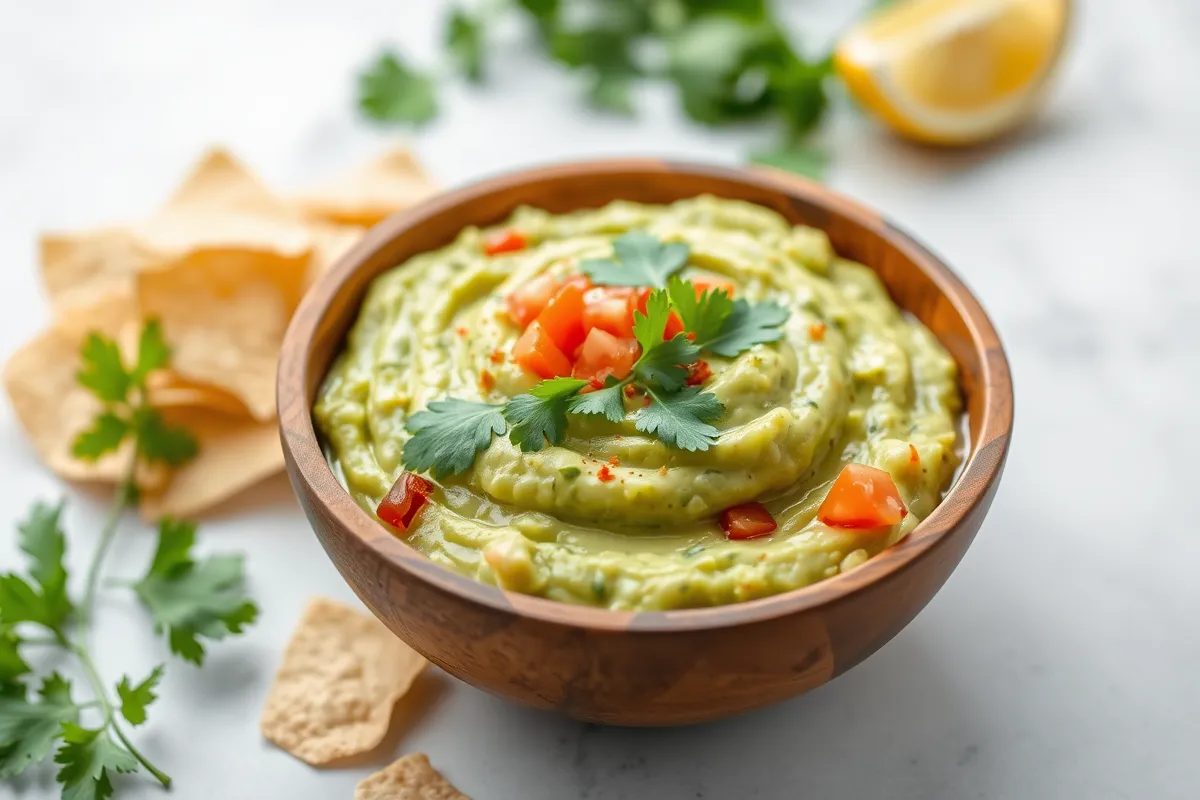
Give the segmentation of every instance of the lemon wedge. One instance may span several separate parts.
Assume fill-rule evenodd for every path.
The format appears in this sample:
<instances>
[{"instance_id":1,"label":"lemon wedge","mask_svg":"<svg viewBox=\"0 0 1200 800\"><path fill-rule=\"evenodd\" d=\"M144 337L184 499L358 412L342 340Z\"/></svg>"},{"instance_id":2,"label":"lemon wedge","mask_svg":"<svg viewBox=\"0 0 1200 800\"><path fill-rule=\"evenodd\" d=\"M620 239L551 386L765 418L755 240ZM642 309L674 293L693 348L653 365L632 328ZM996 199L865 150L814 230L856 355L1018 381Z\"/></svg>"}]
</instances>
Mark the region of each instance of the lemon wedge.
<instances>
[{"instance_id":1,"label":"lemon wedge","mask_svg":"<svg viewBox=\"0 0 1200 800\"><path fill-rule=\"evenodd\" d=\"M835 51L835 67L856 99L900 134L924 142L942 144L968 144L991 138L1019 124L1035 110L1062 52L1071 15L1071 0L906 0L875 15L842 36Z\"/></svg>"}]
</instances>

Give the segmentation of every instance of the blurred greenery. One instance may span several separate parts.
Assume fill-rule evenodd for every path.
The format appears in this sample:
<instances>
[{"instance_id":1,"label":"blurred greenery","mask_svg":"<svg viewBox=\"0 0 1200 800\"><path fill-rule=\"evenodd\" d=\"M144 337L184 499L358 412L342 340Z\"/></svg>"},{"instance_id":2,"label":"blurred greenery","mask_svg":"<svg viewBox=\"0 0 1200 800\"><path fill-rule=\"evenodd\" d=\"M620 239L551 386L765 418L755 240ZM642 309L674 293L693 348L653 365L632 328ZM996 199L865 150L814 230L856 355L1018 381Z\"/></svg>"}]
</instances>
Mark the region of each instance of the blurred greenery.
<instances>
[{"instance_id":1,"label":"blurred greenery","mask_svg":"<svg viewBox=\"0 0 1200 800\"><path fill-rule=\"evenodd\" d=\"M809 58L800 52L765 0L482 0L476 6L456 5L447 19L445 41L447 58L454 72L473 82L484 82L488 58L488 31L506 15L524 17L531 25L533 39L545 56L586 77L586 101L593 107L613 114L636 114L633 89L641 79L667 80L676 87L682 110L697 123L712 126L758 120L775 128L777 148L755 155L753 160L819 178L828 158L807 143L827 112L832 65L828 53ZM386 52L360 76L359 107L367 117L382 122L421 125L435 117L437 109L433 77L408 65L396 52Z\"/></svg>"}]
</instances>

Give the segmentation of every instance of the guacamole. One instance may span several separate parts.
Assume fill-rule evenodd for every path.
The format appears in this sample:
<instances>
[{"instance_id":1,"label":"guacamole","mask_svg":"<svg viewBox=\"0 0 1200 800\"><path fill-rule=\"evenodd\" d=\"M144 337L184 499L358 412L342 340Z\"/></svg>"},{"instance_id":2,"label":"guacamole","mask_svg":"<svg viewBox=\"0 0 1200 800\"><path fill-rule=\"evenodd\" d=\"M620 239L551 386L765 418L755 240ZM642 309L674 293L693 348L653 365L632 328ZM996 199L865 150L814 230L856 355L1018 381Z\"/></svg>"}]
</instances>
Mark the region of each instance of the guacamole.
<instances>
[{"instance_id":1,"label":"guacamole","mask_svg":"<svg viewBox=\"0 0 1200 800\"><path fill-rule=\"evenodd\" d=\"M492 438L466 471L441 479L402 537L430 559L482 582L556 600L619 609L674 609L732 603L792 590L854 568L904 536L937 505L956 468L960 402L955 363L925 327L898 309L871 268L837 257L823 231L791 225L775 211L743 202L702 196L663 206L622 202L561 215L524 207L495 229L466 228L450 245L403 262L374 280L344 347L319 391L313 413L332 465L351 494L372 513L405 470L402 461L412 416L445 397L496 403L529 391L540 379L511 358L522 332L505 300L546 273L562 281L579 273L581 261L610 257L616 237L638 230L689 247L682 278L718 280L751 303L772 301L788 311L779 341L756 344L732 357L707 356L702 388L721 401L716 440L706 451L675 448L635 427L636 397L619 423L600 416L571 416L561 443L527 453L502 434ZM817 513L843 467L853 461L890 474L906 511L901 522L881 528L845 527L822 522ZM759 539L731 540L719 522L721 511L749 503L764 506L777 527ZM489 237L515 232L519 245L489 250Z\"/></svg>"}]
</instances>

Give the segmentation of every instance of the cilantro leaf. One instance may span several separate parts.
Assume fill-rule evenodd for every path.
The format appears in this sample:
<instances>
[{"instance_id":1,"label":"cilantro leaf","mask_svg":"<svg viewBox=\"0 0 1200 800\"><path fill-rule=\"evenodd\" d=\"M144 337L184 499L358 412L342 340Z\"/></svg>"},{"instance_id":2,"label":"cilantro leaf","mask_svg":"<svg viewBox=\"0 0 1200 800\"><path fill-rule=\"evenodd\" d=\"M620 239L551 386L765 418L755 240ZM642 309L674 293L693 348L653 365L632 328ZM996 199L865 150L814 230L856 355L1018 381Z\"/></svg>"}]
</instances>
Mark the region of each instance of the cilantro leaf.
<instances>
[{"instance_id":1,"label":"cilantro leaf","mask_svg":"<svg viewBox=\"0 0 1200 800\"><path fill-rule=\"evenodd\" d=\"M569 409L570 413L585 415L602 415L611 422L620 422L626 414L623 398L624 382L613 381L610 385L602 389L584 394L576 395L572 401Z\"/></svg>"},{"instance_id":2,"label":"cilantro leaf","mask_svg":"<svg viewBox=\"0 0 1200 800\"><path fill-rule=\"evenodd\" d=\"M133 384L139 386L143 385L146 377L152 372L167 366L171 355L171 350L164 338L160 321L156 319L149 319L144 324L139 339L137 362L130 378Z\"/></svg>"},{"instance_id":3,"label":"cilantro leaf","mask_svg":"<svg viewBox=\"0 0 1200 800\"><path fill-rule=\"evenodd\" d=\"M33 507L28 518L18 525L21 548L30 558L30 575L40 588L40 596L52 629L61 629L63 623L73 610L73 606L67 594L67 572L64 565L65 537L60 526L60 518L63 508L63 502L53 506L38 501Z\"/></svg>"},{"instance_id":4,"label":"cilantro leaf","mask_svg":"<svg viewBox=\"0 0 1200 800\"><path fill-rule=\"evenodd\" d=\"M407 430L414 434L404 447L402 458L405 468L417 472L429 471L436 479L464 472L472 465L477 453L490 445L493 434L503 435L508 427L501 406L451 398L430 403L427 409L412 415L407 422Z\"/></svg>"},{"instance_id":5,"label":"cilantro leaf","mask_svg":"<svg viewBox=\"0 0 1200 800\"><path fill-rule=\"evenodd\" d=\"M30 672L30 668L21 655L19 648L22 641L12 628L2 628L0 632L0 697L25 697L25 687L18 681Z\"/></svg>"},{"instance_id":6,"label":"cilantro leaf","mask_svg":"<svg viewBox=\"0 0 1200 800\"><path fill-rule=\"evenodd\" d=\"M642 432L653 434L669 446L691 451L704 451L716 442L719 431L709 423L718 419L725 409L714 394L700 391L699 387L687 387L673 394L665 394L648 389L651 403L639 411L635 418L635 427Z\"/></svg>"},{"instance_id":7,"label":"cilantro leaf","mask_svg":"<svg viewBox=\"0 0 1200 800\"><path fill-rule=\"evenodd\" d=\"M128 676L123 676L116 689L121 701L121 714L131 725L138 726L146 721L146 707L152 704L158 697L153 692L162 677L164 666L159 664L145 680L135 686L130 685Z\"/></svg>"},{"instance_id":8,"label":"cilantro leaf","mask_svg":"<svg viewBox=\"0 0 1200 800\"><path fill-rule=\"evenodd\" d=\"M591 105L597 109L623 115L634 115L635 108L631 94L631 75L617 72L597 72L589 86L587 96Z\"/></svg>"},{"instance_id":9,"label":"cilantro leaf","mask_svg":"<svg viewBox=\"0 0 1200 800\"><path fill-rule=\"evenodd\" d=\"M406 123L421 125L431 120L437 115L438 107L432 78L404 64L394 52L386 51L379 56L377 60L359 75L359 87L358 104L364 114L377 121Z\"/></svg>"},{"instance_id":10,"label":"cilantro leaf","mask_svg":"<svg viewBox=\"0 0 1200 800\"><path fill-rule=\"evenodd\" d=\"M565 434L567 423L566 415L571 401L588 382L581 379L560 377L543 381L526 393L511 398L503 409L504 416L512 426L509 434L510 440L525 452L541 451L548 440L551 445L559 444Z\"/></svg>"},{"instance_id":11,"label":"cilantro leaf","mask_svg":"<svg viewBox=\"0 0 1200 800\"><path fill-rule=\"evenodd\" d=\"M771 83L772 96L785 125L787 135L793 139L799 139L813 130L824 115L829 103L828 95L825 87L826 79L833 73L832 56L827 57L817 62L808 62L793 54L785 61L786 67L774 70Z\"/></svg>"},{"instance_id":12,"label":"cilantro leaf","mask_svg":"<svg viewBox=\"0 0 1200 800\"><path fill-rule=\"evenodd\" d=\"M92 427L79 433L72 446L72 454L83 460L94 461L104 455L117 449L129 431L129 422L108 410L99 414L94 421Z\"/></svg>"},{"instance_id":13,"label":"cilantro leaf","mask_svg":"<svg viewBox=\"0 0 1200 800\"><path fill-rule=\"evenodd\" d=\"M705 339L698 337L695 343L700 349L709 351L721 356L732 357L760 343L767 343L779 340L783 335L781 328L790 315L786 308L772 302L759 303L752 306L742 298L733 302L732 312L726 317L719 332L715 336Z\"/></svg>"},{"instance_id":14,"label":"cilantro leaf","mask_svg":"<svg viewBox=\"0 0 1200 800\"><path fill-rule=\"evenodd\" d=\"M94 729L83 728L73 722L64 722L62 726L62 744L55 755L55 762L62 766L57 775L57 781L63 784L62 800L105 800L113 794L110 773L129 773L137 770L137 760L131 753L112 739L106 727Z\"/></svg>"},{"instance_id":15,"label":"cilantro leaf","mask_svg":"<svg viewBox=\"0 0 1200 800\"><path fill-rule=\"evenodd\" d=\"M635 311L633 328L635 337L642 348L642 354L634 366L634 375L640 383L657 385L667 392L675 392L685 384L688 370L685 365L695 361L699 354L699 348L683 334L677 334L672 339L664 341L663 337L671 311L668 291L659 289L652 292L647 301L645 314Z\"/></svg>"},{"instance_id":16,"label":"cilantro leaf","mask_svg":"<svg viewBox=\"0 0 1200 800\"><path fill-rule=\"evenodd\" d=\"M148 406L140 406L134 410L132 424L136 433L139 455L148 462L162 462L172 466L178 466L194 458L198 450L198 444L191 434L184 428L167 425L159 411Z\"/></svg>"},{"instance_id":17,"label":"cilantro leaf","mask_svg":"<svg viewBox=\"0 0 1200 800\"><path fill-rule=\"evenodd\" d=\"M194 562L189 553L194 537L195 525L166 518L160 522L158 547L148 572L133 588L154 619L156 630L167 634L171 652L197 665L202 664L205 651L198 638L218 640L240 632L257 617L257 607L245 596L243 564L241 555L216 555Z\"/></svg>"},{"instance_id":18,"label":"cilantro leaf","mask_svg":"<svg viewBox=\"0 0 1200 800\"><path fill-rule=\"evenodd\" d=\"M78 383L89 390L101 400L107 403L122 402L126 400L131 386L131 376L125 369L118 346L113 340L104 337L97 333L89 333L80 350L81 366L76 376Z\"/></svg>"},{"instance_id":19,"label":"cilantro leaf","mask_svg":"<svg viewBox=\"0 0 1200 800\"><path fill-rule=\"evenodd\" d=\"M828 151L818 147L806 147L799 144L773 151L764 151L750 155L750 162L777 168L819 181L823 180L829 161Z\"/></svg>"},{"instance_id":20,"label":"cilantro leaf","mask_svg":"<svg viewBox=\"0 0 1200 800\"><path fill-rule=\"evenodd\" d=\"M665 287L668 277L681 269L687 262L690 250L687 244L682 242L664 243L651 234L639 230L624 234L613 241L614 259L587 259L581 262L580 267L594 282L601 285Z\"/></svg>"},{"instance_id":21,"label":"cilantro leaf","mask_svg":"<svg viewBox=\"0 0 1200 800\"><path fill-rule=\"evenodd\" d=\"M24 696L0 696L0 778L9 778L21 773L30 766L40 762L48 756L65 723L71 723L78 719L78 708L71 699L69 683L55 672L45 679L39 692L40 702L29 703Z\"/></svg>"},{"instance_id":22,"label":"cilantro leaf","mask_svg":"<svg viewBox=\"0 0 1200 800\"><path fill-rule=\"evenodd\" d=\"M706 341L712 339L720 332L722 325L733 310L733 302L723 289L709 289L698 295L693 284L673 275L668 284L668 289L671 305L675 308L686 331L694 336L695 341Z\"/></svg>"},{"instance_id":23,"label":"cilantro leaf","mask_svg":"<svg viewBox=\"0 0 1200 800\"><path fill-rule=\"evenodd\" d=\"M448 53L459 71L473 82L481 82L484 76L484 31L482 21L460 8L454 8L448 21L445 40Z\"/></svg>"}]
</instances>

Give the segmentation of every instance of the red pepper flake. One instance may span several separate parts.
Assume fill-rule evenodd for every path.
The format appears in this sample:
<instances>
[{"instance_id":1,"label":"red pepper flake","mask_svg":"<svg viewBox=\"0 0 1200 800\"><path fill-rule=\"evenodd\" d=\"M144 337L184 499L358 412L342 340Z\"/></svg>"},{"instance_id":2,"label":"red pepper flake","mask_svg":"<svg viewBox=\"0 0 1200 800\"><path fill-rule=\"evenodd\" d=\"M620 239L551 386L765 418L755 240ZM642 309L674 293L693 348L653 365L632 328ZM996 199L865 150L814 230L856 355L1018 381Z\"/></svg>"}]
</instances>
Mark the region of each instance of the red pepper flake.
<instances>
[{"instance_id":1,"label":"red pepper flake","mask_svg":"<svg viewBox=\"0 0 1200 800\"><path fill-rule=\"evenodd\" d=\"M504 253L515 252L525 249L528 245L528 241L521 232L511 229L506 229L495 233L486 238L483 245L484 251L487 255L492 256Z\"/></svg>"},{"instance_id":2,"label":"red pepper flake","mask_svg":"<svg viewBox=\"0 0 1200 800\"><path fill-rule=\"evenodd\" d=\"M668 474L668 468L664 465L660 467L658 471L660 475L665 476Z\"/></svg>"},{"instance_id":3,"label":"red pepper flake","mask_svg":"<svg viewBox=\"0 0 1200 800\"><path fill-rule=\"evenodd\" d=\"M637 391L635 387L631 384L627 384L624 388L624 393L627 398L631 398L635 395Z\"/></svg>"},{"instance_id":4,"label":"red pepper flake","mask_svg":"<svg viewBox=\"0 0 1200 800\"><path fill-rule=\"evenodd\" d=\"M920 464L920 456L918 451L914 444L910 443L909 445L910 455L910 462L914 464Z\"/></svg>"},{"instance_id":5,"label":"red pepper flake","mask_svg":"<svg viewBox=\"0 0 1200 800\"><path fill-rule=\"evenodd\" d=\"M597 378L589 378L589 384L590 388L598 391L604 388L604 383L601 379Z\"/></svg>"},{"instance_id":6,"label":"red pepper flake","mask_svg":"<svg viewBox=\"0 0 1200 800\"><path fill-rule=\"evenodd\" d=\"M459 336L464 338L467 336L468 332L467 328L460 326L455 329L455 333Z\"/></svg>"},{"instance_id":7,"label":"red pepper flake","mask_svg":"<svg viewBox=\"0 0 1200 800\"><path fill-rule=\"evenodd\" d=\"M608 465L603 465L596 474L598 479L602 482L611 482L615 477Z\"/></svg>"},{"instance_id":8,"label":"red pepper flake","mask_svg":"<svg viewBox=\"0 0 1200 800\"><path fill-rule=\"evenodd\" d=\"M620 462L618 456L613 456L608 459L608 464L614 467L620 467Z\"/></svg>"},{"instance_id":9,"label":"red pepper flake","mask_svg":"<svg viewBox=\"0 0 1200 800\"><path fill-rule=\"evenodd\" d=\"M493 364L500 364L504 361L505 357L504 353L500 349L496 349L490 354L489 359Z\"/></svg>"},{"instance_id":10,"label":"red pepper flake","mask_svg":"<svg viewBox=\"0 0 1200 800\"><path fill-rule=\"evenodd\" d=\"M816 341L823 341L828 326L823 322L818 323L814 323L809 326L809 333L811 338Z\"/></svg>"},{"instance_id":11,"label":"red pepper flake","mask_svg":"<svg viewBox=\"0 0 1200 800\"><path fill-rule=\"evenodd\" d=\"M705 360L700 360L688 366L688 375L686 381L687 385L692 386L700 385L707 381L713 374L710 366Z\"/></svg>"},{"instance_id":12,"label":"red pepper flake","mask_svg":"<svg viewBox=\"0 0 1200 800\"><path fill-rule=\"evenodd\" d=\"M495 387L495 377L491 372L485 369L481 371L480 375L479 384L484 391L489 392Z\"/></svg>"}]
</instances>

